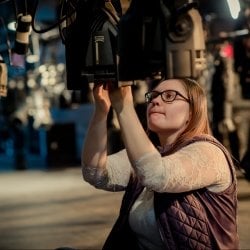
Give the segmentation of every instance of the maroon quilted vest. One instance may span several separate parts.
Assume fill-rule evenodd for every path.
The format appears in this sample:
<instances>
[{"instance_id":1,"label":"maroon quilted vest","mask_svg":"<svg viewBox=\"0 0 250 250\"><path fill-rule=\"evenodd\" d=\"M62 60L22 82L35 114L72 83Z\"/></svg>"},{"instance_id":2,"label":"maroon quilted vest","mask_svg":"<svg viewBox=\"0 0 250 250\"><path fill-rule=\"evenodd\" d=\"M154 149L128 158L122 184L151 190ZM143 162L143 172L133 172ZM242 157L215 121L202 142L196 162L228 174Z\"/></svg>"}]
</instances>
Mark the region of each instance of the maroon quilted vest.
<instances>
[{"instance_id":1,"label":"maroon quilted vest","mask_svg":"<svg viewBox=\"0 0 250 250\"><path fill-rule=\"evenodd\" d=\"M211 192L205 188L193 191L180 193L154 193L154 206L157 223L166 249L172 250L191 249L203 250L210 249L239 249L239 242L237 230L237 198L236 179L234 165L228 152L217 140L210 136L199 136L179 146L183 147L196 141L208 141L218 146L224 153L228 161L231 171L233 180L231 185L225 191L218 193ZM124 249L129 249L134 250L138 249L136 242L136 238L129 226L128 221L129 212L134 202L144 188L137 179L131 177L130 182L124 195L119 216L113 228L104 245L103 250Z\"/></svg>"}]
</instances>

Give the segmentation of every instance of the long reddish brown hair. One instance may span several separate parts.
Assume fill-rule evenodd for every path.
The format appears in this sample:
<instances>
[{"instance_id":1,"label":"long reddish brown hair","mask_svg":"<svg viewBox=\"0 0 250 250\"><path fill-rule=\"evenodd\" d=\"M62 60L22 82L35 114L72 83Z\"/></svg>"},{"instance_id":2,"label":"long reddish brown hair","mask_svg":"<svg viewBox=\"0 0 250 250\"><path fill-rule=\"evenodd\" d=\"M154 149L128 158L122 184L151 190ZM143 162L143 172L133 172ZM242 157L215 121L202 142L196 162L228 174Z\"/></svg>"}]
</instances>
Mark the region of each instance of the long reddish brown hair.
<instances>
[{"instance_id":1,"label":"long reddish brown hair","mask_svg":"<svg viewBox=\"0 0 250 250\"><path fill-rule=\"evenodd\" d=\"M208 115L207 100L205 93L203 89L199 84L198 82L192 79L188 78L182 78L184 79L180 79L180 80L183 84L187 92L188 97L190 101L190 121L188 125L185 130L180 136L186 139L189 139L195 136L203 134L207 134L211 135L212 133L210 128Z\"/></svg>"},{"instance_id":2,"label":"long reddish brown hair","mask_svg":"<svg viewBox=\"0 0 250 250\"><path fill-rule=\"evenodd\" d=\"M210 127L208 115L207 100L205 93L203 89L198 82L193 79L189 78L177 78L182 83L185 88L187 92L188 99L190 100L190 120L188 125L184 131L180 134L173 146L172 151L179 145L192 138L199 135L206 134L211 135L212 133ZM152 131L149 131L149 135L153 142L156 143L156 135L153 135Z\"/></svg>"}]
</instances>

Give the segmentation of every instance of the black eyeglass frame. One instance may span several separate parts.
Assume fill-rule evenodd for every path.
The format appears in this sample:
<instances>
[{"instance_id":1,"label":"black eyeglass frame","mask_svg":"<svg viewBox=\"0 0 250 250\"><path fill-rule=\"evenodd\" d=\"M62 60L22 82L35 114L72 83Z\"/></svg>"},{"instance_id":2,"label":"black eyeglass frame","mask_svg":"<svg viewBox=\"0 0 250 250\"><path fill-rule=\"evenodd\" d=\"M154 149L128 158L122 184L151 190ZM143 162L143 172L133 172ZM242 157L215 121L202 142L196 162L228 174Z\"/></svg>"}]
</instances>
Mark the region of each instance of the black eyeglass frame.
<instances>
[{"instance_id":1,"label":"black eyeglass frame","mask_svg":"<svg viewBox=\"0 0 250 250\"><path fill-rule=\"evenodd\" d=\"M160 95L162 100L163 101L167 103L171 103L175 100L178 95L183 98L183 99L189 103L190 103L190 100L186 97L184 96L179 92L178 91L169 89L170 90L165 90L161 92L153 90L154 91L150 91L146 93L145 92L145 97L146 103L151 103L153 99L154 99ZM174 92L175 94L173 99L169 101L168 99L168 101L163 98L163 94L167 92ZM154 97L150 96L147 96L153 93L155 93L155 96Z\"/></svg>"}]
</instances>

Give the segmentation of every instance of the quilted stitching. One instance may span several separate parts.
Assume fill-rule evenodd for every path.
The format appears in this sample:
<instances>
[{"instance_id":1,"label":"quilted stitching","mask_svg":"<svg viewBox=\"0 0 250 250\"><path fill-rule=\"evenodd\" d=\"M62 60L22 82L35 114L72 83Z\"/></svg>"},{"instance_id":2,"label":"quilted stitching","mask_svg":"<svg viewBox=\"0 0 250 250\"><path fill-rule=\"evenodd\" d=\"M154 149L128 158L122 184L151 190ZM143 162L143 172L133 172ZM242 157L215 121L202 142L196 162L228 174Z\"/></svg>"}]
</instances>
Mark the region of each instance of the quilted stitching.
<instances>
[{"instance_id":1,"label":"quilted stitching","mask_svg":"<svg viewBox=\"0 0 250 250\"><path fill-rule=\"evenodd\" d=\"M173 236L176 240L180 247L189 247L192 249L208 249L211 247L209 242L210 242L208 229L206 219L201 212L203 209L197 200L193 198L193 202L192 202L185 198L182 202L176 202L170 206L170 207L167 211L167 213L171 227L172 227Z\"/></svg>"},{"instance_id":2,"label":"quilted stitching","mask_svg":"<svg viewBox=\"0 0 250 250\"><path fill-rule=\"evenodd\" d=\"M211 249L211 241L208 227L207 223L206 214L203 208L195 196L191 194L186 194L181 197L176 202L176 196L172 194L166 194L164 195L160 195L162 200L164 200L164 208L161 208L165 211L161 211L161 215L162 219L168 221L169 229L166 225L162 225L165 232L165 235L169 235L169 233L173 236L166 240L172 240L166 244L170 245L175 245L177 249L192 249L206 250Z\"/></svg>"}]
</instances>

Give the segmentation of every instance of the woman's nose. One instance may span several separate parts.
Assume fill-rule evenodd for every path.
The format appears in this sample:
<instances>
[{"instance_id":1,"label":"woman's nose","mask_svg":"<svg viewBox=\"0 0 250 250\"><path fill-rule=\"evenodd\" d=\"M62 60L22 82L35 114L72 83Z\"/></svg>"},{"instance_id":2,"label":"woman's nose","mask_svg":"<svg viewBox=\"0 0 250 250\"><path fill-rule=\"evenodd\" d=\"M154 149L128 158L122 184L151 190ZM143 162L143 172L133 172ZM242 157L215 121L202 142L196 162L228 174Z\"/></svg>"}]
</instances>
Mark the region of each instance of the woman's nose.
<instances>
[{"instance_id":1,"label":"woman's nose","mask_svg":"<svg viewBox=\"0 0 250 250\"><path fill-rule=\"evenodd\" d=\"M151 102L154 106L159 105L160 100L161 98L159 94L157 97L153 98Z\"/></svg>"}]
</instances>

